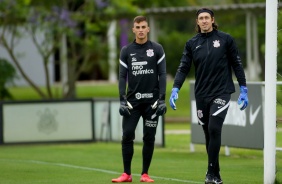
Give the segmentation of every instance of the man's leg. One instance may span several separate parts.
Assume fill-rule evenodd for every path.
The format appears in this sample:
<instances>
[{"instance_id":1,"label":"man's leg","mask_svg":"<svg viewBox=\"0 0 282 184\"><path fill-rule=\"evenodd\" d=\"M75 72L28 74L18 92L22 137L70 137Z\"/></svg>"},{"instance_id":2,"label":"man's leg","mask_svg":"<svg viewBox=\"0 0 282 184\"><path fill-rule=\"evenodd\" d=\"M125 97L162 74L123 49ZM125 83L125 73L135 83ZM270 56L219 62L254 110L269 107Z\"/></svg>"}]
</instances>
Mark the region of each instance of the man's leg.
<instances>
[{"instance_id":1,"label":"man's leg","mask_svg":"<svg viewBox=\"0 0 282 184\"><path fill-rule=\"evenodd\" d=\"M149 168L152 160L154 150L155 138L158 122L158 116L153 115L155 112L156 111L152 109L150 104L146 106L145 109L143 116L143 144L142 157L143 157L141 177L140 181L143 182L154 182L148 175Z\"/></svg>"},{"instance_id":2,"label":"man's leg","mask_svg":"<svg viewBox=\"0 0 282 184\"><path fill-rule=\"evenodd\" d=\"M147 105L144 112L146 113L143 116L143 148L142 152L143 158L143 163L142 172L141 174L147 173L148 175L148 172L151 162L153 156L154 148L155 138L158 122L158 116L152 116L155 112L156 111L151 108L151 105Z\"/></svg>"},{"instance_id":3,"label":"man's leg","mask_svg":"<svg viewBox=\"0 0 282 184\"><path fill-rule=\"evenodd\" d=\"M133 142L135 138L135 130L141 115L141 114L138 109L132 109L131 111L131 115L128 117L124 117L123 120L122 124L123 134L121 144L122 142L122 153L124 169L124 172L128 174L131 174L131 162L133 157L134 151L134 142Z\"/></svg>"},{"instance_id":4,"label":"man's leg","mask_svg":"<svg viewBox=\"0 0 282 184\"><path fill-rule=\"evenodd\" d=\"M206 149L207 154L208 152L209 143L210 139L208 129L208 124L204 124L206 125L202 125L202 126L204 133L205 137Z\"/></svg>"},{"instance_id":5,"label":"man's leg","mask_svg":"<svg viewBox=\"0 0 282 184\"><path fill-rule=\"evenodd\" d=\"M115 183L128 182L132 182L131 167L131 163L134 152L133 141L135 137L135 130L140 117L140 113L137 109L133 109L129 112L132 114L128 117L123 117L122 126L123 134L121 143L122 145L122 154L124 171L120 177L112 179L112 182Z\"/></svg>"},{"instance_id":6,"label":"man's leg","mask_svg":"<svg viewBox=\"0 0 282 184\"><path fill-rule=\"evenodd\" d=\"M221 138L222 126L224 121L225 120L221 118L216 116L211 116L210 118L209 127L208 125L209 135L210 139L208 147L208 173L211 174L216 174L216 168L219 168L219 163L218 161L219 157L219 153L221 145Z\"/></svg>"},{"instance_id":7,"label":"man's leg","mask_svg":"<svg viewBox=\"0 0 282 184\"><path fill-rule=\"evenodd\" d=\"M221 144L221 139L222 129L223 123L227 113L229 107L231 95L229 94L224 94L217 97L211 101L210 109L210 113L208 129L210 139L208 147L208 174L211 174L215 183L222 183L222 181L219 172L219 155Z\"/></svg>"}]
</instances>

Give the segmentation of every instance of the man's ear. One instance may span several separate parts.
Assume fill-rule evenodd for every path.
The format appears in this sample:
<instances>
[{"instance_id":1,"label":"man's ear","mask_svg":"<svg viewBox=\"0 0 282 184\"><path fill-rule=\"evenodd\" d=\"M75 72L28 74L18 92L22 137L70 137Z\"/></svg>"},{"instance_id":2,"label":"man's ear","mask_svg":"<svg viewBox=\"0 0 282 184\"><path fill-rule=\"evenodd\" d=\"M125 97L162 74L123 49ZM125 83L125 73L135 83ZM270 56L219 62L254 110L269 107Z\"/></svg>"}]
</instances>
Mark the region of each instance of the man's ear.
<instances>
[{"instance_id":1,"label":"man's ear","mask_svg":"<svg viewBox=\"0 0 282 184\"><path fill-rule=\"evenodd\" d=\"M198 26L198 19L196 17L195 21Z\"/></svg>"},{"instance_id":2,"label":"man's ear","mask_svg":"<svg viewBox=\"0 0 282 184\"><path fill-rule=\"evenodd\" d=\"M215 21L215 18L213 16L212 18L212 23L216 22Z\"/></svg>"}]
</instances>

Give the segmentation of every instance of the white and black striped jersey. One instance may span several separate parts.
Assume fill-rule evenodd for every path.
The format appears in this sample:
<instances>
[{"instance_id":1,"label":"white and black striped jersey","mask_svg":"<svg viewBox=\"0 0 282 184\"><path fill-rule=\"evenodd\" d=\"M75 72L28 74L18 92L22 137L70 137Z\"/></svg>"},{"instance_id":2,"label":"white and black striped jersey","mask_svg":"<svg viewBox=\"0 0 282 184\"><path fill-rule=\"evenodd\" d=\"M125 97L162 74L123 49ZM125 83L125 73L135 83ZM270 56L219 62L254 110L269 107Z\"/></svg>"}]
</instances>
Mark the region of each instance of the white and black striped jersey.
<instances>
[{"instance_id":1,"label":"white and black striped jersey","mask_svg":"<svg viewBox=\"0 0 282 184\"><path fill-rule=\"evenodd\" d=\"M237 47L234 40L230 35L223 32L216 30L211 31L213 32L205 33L199 33L192 38L186 42L184 49L177 72L175 78L173 87L179 88L180 89L186 77L190 70L192 63L194 64L195 68L195 97L211 97L216 96L220 94L230 94L235 92L235 88L232 77L232 68L234 72L238 82L240 86L246 86L246 80L244 71L242 65L240 56L239 56Z\"/></svg>"},{"instance_id":2,"label":"white and black striped jersey","mask_svg":"<svg viewBox=\"0 0 282 184\"><path fill-rule=\"evenodd\" d=\"M119 68L119 92L120 96L126 95L128 101L133 102L150 103L154 102L161 97L163 99L165 98L166 84L166 65L165 54L162 46L159 44L148 40L145 44L138 44L135 41L122 48L120 53ZM128 82L127 91L126 90L126 81Z\"/></svg>"}]
</instances>

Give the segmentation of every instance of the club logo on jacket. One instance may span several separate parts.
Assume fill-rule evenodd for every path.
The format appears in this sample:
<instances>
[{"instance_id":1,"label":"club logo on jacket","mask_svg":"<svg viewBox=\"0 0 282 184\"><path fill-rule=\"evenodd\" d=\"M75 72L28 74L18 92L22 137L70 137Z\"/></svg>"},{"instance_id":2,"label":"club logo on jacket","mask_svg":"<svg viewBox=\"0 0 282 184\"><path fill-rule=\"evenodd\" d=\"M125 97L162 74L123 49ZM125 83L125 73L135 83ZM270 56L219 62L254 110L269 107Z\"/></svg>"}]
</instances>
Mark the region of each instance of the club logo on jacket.
<instances>
[{"instance_id":1,"label":"club logo on jacket","mask_svg":"<svg viewBox=\"0 0 282 184\"><path fill-rule=\"evenodd\" d=\"M150 57L154 56L154 50L153 49L149 49L145 52L147 52L147 56Z\"/></svg>"},{"instance_id":2,"label":"club logo on jacket","mask_svg":"<svg viewBox=\"0 0 282 184\"><path fill-rule=\"evenodd\" d=\"M198 118L202 118L203 117L203 113L202 110L198 110L197 112Z\"/></svg>"},{"instance_id":3,"label":"club logo on jacket","mask_svg":"<svg viewBox=\"0 0 282 184\"><path fill-rule=\"evenodd\" d=\"M220 41L219 40L215 40L214 42L213 40L213 46L216 48L220 47Z\"/></svg>"}]
</instances>

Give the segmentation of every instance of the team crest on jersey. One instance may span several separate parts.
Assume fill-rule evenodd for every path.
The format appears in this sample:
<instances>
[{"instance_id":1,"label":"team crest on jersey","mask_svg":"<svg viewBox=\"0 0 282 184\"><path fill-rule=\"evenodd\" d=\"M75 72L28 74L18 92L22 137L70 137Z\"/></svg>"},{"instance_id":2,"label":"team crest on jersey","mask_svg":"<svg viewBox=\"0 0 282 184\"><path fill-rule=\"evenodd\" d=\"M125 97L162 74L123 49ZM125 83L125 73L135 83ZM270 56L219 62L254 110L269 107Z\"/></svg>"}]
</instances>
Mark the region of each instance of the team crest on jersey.
<instances>
[{"instance_id":1,"label":"team crest on jersey","mask_svg":"<svg viewBox=\"0 0 282 184\"><path fill-rule=\"evenodd\" d=\"M147 56L150 57L154 56L154 50L153 49L149 49L145 52L147 52Z\"/></svg>"},{"instance_id":2,"label":"team crest on jersey","mask_svg":"<svg viewBox=\"0 0 282 184\"><path fill-rule=\"evenodd\" d=\"M214 42L213 40L213 46L216 48L220 47L220 41L219 40L215 40Z\"/></svg>"}]
</instances>

